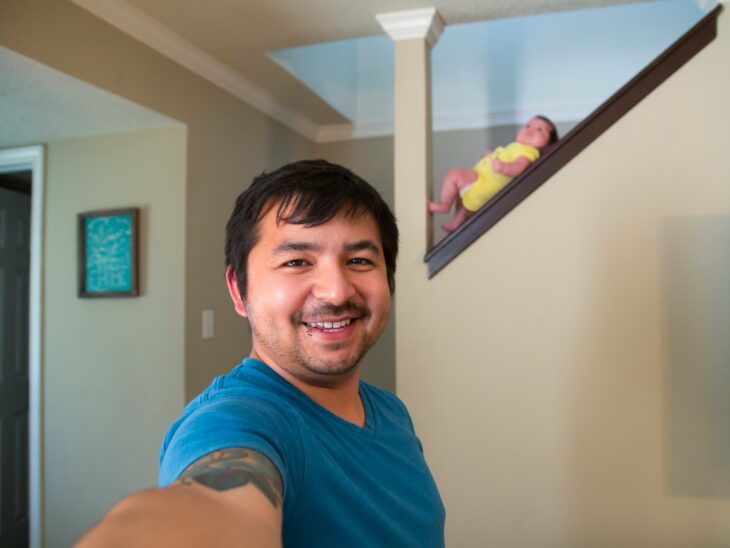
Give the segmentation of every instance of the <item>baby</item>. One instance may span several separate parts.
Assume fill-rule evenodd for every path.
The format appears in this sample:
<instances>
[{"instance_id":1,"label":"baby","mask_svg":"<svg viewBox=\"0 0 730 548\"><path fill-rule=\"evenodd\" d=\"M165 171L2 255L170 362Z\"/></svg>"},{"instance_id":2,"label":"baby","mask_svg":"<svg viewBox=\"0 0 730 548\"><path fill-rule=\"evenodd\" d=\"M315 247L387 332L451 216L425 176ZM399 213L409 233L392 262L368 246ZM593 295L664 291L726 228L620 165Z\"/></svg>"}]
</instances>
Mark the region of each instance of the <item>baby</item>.
<instances>
[{"instance_id":1,"label":"baby","mask_svg":"<svg viewBox=\"0 0 730 548\"><path fill-rule=\"evenodd\" d=\"M451 169L444 178L439 202L429 202L428 212L448 213L453 202L457 200L456 213L451 221L442 226L445 231L452 232L484 205L512 180L524 172L529 165L538 159L547 146L557 141L558 137L554 124L545 116L536 116L527 122L517 135L516 140L505 147L499 147L494 151L489 153L476 164L473 169Z\"/></svg>"}]
</instances>

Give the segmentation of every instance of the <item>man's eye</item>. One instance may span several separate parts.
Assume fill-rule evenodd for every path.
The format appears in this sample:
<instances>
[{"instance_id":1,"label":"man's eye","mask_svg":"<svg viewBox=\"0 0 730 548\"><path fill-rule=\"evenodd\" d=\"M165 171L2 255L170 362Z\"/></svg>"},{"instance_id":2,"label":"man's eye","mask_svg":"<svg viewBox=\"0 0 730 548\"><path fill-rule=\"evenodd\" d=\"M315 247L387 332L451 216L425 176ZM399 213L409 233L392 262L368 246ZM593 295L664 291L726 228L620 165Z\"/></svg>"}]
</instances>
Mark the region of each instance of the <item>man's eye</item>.
<instances>
[{"instance_id":1,"label":"man's eye","mask_svg":"<svg viewBox=\"0 0 730 548\"><path fill-rule=\"evenodd\" d=\"M369 259L357 257L357 258L350 259L350 264L359 265L372 265L373 263Z\"/></svg>"},{"instance_id":2,"label":"man's eye","mask_svg":"<svg viewBox=\"0 0 730 548\"><path fill-rule=\"evenodd\" d=\"M301 259L293 259L295 260L290 260L284 263L282 266L287 267L299 267L304 266L307 264L305 260Z\"/></svg>"}]
</instances>

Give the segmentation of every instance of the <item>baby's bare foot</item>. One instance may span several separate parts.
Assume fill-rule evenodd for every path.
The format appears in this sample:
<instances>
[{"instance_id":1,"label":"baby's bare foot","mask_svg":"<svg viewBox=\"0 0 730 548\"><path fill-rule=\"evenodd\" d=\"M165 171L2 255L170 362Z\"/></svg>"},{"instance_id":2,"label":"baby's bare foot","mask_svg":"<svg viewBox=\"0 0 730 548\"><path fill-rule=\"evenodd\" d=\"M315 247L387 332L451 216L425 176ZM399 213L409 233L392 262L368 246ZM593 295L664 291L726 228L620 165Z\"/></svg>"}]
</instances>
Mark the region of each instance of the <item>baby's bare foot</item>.
<instances>
[{"instance_id":1,"label":"baby's bare foot","mask_svg":"<svg viewBox=\"0 0 730 548\"><path fill-rule=\"evenodd\" d=\"M431 213L447 213L451 208L450 204L442 204L444 203L430 201L428 205L428 211Z\"/></svg>"}]
</instances>

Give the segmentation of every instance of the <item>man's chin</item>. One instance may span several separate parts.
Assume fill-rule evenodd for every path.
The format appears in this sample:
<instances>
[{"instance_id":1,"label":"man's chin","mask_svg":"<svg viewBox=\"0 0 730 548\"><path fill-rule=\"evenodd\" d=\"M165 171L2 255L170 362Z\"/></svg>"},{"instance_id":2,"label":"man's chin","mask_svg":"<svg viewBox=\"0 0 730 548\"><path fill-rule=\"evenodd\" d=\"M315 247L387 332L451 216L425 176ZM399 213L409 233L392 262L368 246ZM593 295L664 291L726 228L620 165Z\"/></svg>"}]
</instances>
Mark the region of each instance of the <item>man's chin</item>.
<instances>
[{"instance_id":1,"label":"man's chin","mask_svg":"<svg viewBox=\"0 0 730 548\"><path fill-rule=\"evenodd\" d=\"M310 362L300 364L303 369L301 376L306 378L299 379L310 384L322 386L328 386L341 383L343 380L348 379L357 374L359 362L359 358L353 358L345 361L312 363Z\"/></svg>"}]
</instances>

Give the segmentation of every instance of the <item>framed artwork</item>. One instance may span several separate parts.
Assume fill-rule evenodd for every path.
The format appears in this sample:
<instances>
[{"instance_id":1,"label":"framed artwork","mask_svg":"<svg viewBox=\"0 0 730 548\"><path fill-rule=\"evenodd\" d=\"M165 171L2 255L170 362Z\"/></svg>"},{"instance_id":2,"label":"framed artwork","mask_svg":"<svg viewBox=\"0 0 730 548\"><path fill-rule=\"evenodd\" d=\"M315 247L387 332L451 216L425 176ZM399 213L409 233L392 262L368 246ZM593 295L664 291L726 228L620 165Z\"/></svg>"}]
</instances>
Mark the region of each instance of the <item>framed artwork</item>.
<instances>
[{"instance_id":1,"label":"framed artwork","mask_svg":"<svg viewBox=\"0 0 730 548\"><path fill-rule=\"evenodd\" d=\"M96 211L78 214L78 296L84 298L115 297L131 297L139 295L138 257L139 253L138 239L139 208Z\"/></svg>"}]
</instances>

